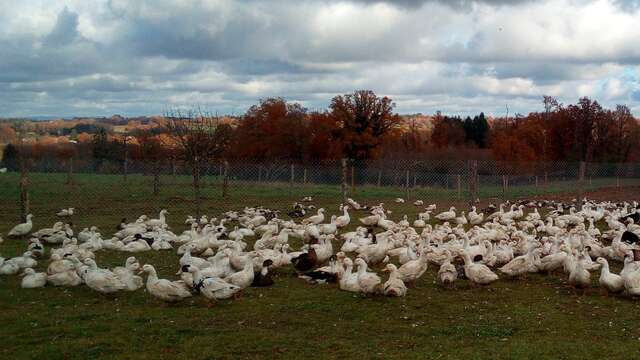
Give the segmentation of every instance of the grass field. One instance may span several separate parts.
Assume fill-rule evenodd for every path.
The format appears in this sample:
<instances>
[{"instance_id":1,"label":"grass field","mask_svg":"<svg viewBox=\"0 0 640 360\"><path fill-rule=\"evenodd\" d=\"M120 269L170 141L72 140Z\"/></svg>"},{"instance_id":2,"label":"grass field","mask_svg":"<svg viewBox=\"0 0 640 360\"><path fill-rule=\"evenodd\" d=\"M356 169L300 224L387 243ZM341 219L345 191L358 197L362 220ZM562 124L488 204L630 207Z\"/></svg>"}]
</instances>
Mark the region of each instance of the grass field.
<instances>
[{"instance_id":1,"label":"grass field","mask_svg":"<svg viewBox=\"0 0 640 360\"><path fill-rule=\"evenodd\" d=\"M445 290L435 284L435 270L432 266L405 298L367 298L340 291L335 286L311 286L294 277L290 269L280 269L274 287L263 289L248 288L239 300L221 302L211 308L199 297L168 307L142 291L104 296L83 287L22 290L17 277L0 277L0 359L44 358L49 359L128 358L149 359L326 358L376 358L527 359L640 358L640 301L621 297L607 297L597 288L581 292L570 289L563 274L531 275L525 280L501 280L487 287L475 288L466 281L457 281L455 289ZM184 218L193 212L188 178L164 178L160 196L152 197L150 177L130 176L127 185L117 176L77 175L74 189L64 185L65 175L34 174L31 180L31 199L36 228L50 226L55 220L53 215L60 207L73 206L79 210L74 222L77 230L95 224L109 237L122 216L132 218L143 213L152 214L164 207L170 211L169 222L175 232L182 232ZM229 199L222 199L218 186L205 187L203 194L206 214L216 215L223 211L259 204L283 209L301 195L314 195L317 205L326 207L330 214L337 213L339 188L324 186L288 188L288 184L266 185L232 185ZM12 173L0 178L0 233L5 234L15 223L17 216L17 177ZM371 202L385 202L393 212L392 218L397 219L406 214L413 218L417 209L410 204L394 204L392 199L405 193L400 189L364 187L357 189L356 198ZM178 256L171 252L136 253L141 262L155 265L161 277L175 278ZM413 197L444 205L464 203L455 190L417 189ZM97 253L97 263L103 267L121 265L129 254L103 251ZM0 244L0 256L11 257L23 251L25 245L13 239ZM555 184L546 189L547 194L574 194L574 184ZM513 187L508 197L532 196L541 193L530 187ZM485 188L485 195L502 195L502 190ZM595 287L598 275L594 272L592 279Z\"/></svg>"}]
</instances>

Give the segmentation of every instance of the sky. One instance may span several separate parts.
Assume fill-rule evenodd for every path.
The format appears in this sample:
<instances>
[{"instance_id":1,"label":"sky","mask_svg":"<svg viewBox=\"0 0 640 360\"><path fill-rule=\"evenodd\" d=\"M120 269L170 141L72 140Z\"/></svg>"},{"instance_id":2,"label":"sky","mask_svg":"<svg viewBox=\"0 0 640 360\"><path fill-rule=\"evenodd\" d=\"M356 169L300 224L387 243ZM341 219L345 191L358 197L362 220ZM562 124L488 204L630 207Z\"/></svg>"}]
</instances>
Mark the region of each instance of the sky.
<instances>
[{"instance_id":1,"label":"sky","mask_svg":"<svg viewBox=\"0 0 640 360\"><path fill-rule=\"evenodd\" d=\"M640 116L640 0L355 0L345 1L323 0L90 0L4 0L0 14L0 117L41 116L128 116L160 114L169 109L198 106L220 114L240 114L261 99L279 96L314 110L325 110L333 96L367 88L393 99L398 113L435 113L468 115L483 112L496 116L542 110L542 95L556 96L563 104L574 103L582 96L590 96L609 108L624 103Z\"/></svg>"}]
</instances>

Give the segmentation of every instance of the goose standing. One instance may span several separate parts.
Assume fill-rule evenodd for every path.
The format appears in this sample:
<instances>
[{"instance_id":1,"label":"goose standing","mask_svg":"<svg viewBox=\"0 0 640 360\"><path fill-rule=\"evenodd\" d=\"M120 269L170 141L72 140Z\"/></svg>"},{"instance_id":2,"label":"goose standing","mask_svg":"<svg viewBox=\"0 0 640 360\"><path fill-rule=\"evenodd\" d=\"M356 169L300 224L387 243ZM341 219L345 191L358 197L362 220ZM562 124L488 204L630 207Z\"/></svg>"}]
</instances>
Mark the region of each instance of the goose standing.
<instances>
[{"instance_id":1,"label":"goose standing","mask_svg":"<svg viewBox=\"0 0 640 360\"><path fill-rule=\"evenodd\" d=\"M343 215L336 218L335 221L336 226L339 228L345 227L349 225L350 221L350 217L348 212L349 208L348 206L343 206Z\"/></svg>"},{"instance_id":2,"label":"goose standing","mask_svg":"<svg viewBox=\"0 0 640 360\"><path fill-rule=\"evenodd\" d=\"M619 275L610 272L609 265L606 259L602 257L597 257L596 261L601 264L601 274L599 280L599 284L609 292L614 293L618 293L624 290L624 283L623 278Z\"/></svg>"},{"instance_id":3,"label":"goose standing","mask_svg":"<svg viewBox=\"0 0 640 360\"><path fill-rule=\"evenodd\" d=\"M569 277L569 283L574 286L578 288L587 288L590 284L590 273L585 269L584 265L584 261L581 254L576 260L575 265L571 271Z\"/></svg>"},{"instance_id":4,"label":"goose standing","mask_svg":"<svg viewBox=\"0 0 640 360\"><path fill-rule=\"evenodd\" d=\"M29 213L26 217L26 222L24 223L19 224L15 226L9 231L8 236L9 237L21 237L28 234L32 229L33 227L33 222L32 224L33 215Z\"/></svg>"},{"instance_id":5,"label":"goose standing","mask_svg":"<svg viewBox=\"0 0 640 360\"><path fill-rule=\"evenodd\" d=\"M383 294L387 296L391 296L400 297L405 296L407 292L407 288L404 283L400 278L400 275L397 268L394 264L387 264L383 271L389 272L389 279L384 283L383 288Z\"/></svg>"}]
</instances>

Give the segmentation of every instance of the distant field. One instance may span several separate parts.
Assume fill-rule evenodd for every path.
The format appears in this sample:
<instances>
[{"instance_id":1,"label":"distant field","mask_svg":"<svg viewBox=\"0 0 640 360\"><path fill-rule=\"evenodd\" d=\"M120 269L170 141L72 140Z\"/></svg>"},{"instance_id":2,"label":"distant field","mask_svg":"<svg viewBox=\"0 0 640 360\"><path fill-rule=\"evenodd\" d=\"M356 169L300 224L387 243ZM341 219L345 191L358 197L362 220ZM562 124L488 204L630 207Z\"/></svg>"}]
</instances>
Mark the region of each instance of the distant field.
<instances>
[{"instance_id":1,"label":"distant field","mask_svg":"<svg viewBox=\"0 0 640 360\"><path fill-rule=\"evenodd\" d=\"M34 290L20 290L18 277L0 277L0 359L41 358L45 359L134 358L138 359L335 358L423 359L432 358L499 359L529 359L640 358L640 300L605 296L596 288L581 292L570 289L563 274L532 275L526 280L501 280L485 288L472 287L467 281L457 281L455 289L445 290L435 284L436 270L432 266L405 299L366 298L337 290L335 286L311 286L292 276L291 269L280 269L274 287L263 289L247 289L240 300L221 302L210 309L200 297L172 306L165 306L141 290L109 297L100 295L83 286L71 289L49 288ZM65 185L66 174L32 174L31 198L36 228L47 227L55 221L54 212L63 207L74 206L79 214L73 219L77 230L90 225L98 225L105 237L110 236L122 216L132 218L143 213L151 215L163 208L170 210L169 223L176 233L185 229L184 218L193 212L190 177L163 177L160 196L153 198L151 177L130 176L125 185L121 176L101 175L76 175L74 188ZM232 184L229 198L223 199L217 178L207 178L203 192L205 213L215 216L224 211L257 204L285 210L296 199L310 195L331 214L337 213L341 190L336 186L296 186L289 190L289 184ZM364 202L385 202L395 220L406 214L413 219L418 209L409 203L397 204L392 200L405 194L402 188L357 187L355 198ZM15 224L17 216L17 174L0 174L0 233L4 234ZM540 195L575 197L575 183L553 183L543 193L534 186L511 187L506 196L510 198ZM141 262L155 264L161 277L175 278L178 257L172 252L136 253ZM458 199L456 190L419 188L412 192L412 199L418 198L444 206L466 203L465 193ZM98 265L112 267L123 263L129 254L103 251L97 253ZM0 256L14 256L23 251L25 245L15 240L6 240L0 247ZM633 191L597 193L613 200L631 200L639 198L636 186ZM501 187L481 187L481 198L502 198ZM615 179L594 179L589 188L615 185ZM353 225L360 214L352 213ZM594 272L592 279L595 286L598 276Z\"/></svg>"}]
</instances>

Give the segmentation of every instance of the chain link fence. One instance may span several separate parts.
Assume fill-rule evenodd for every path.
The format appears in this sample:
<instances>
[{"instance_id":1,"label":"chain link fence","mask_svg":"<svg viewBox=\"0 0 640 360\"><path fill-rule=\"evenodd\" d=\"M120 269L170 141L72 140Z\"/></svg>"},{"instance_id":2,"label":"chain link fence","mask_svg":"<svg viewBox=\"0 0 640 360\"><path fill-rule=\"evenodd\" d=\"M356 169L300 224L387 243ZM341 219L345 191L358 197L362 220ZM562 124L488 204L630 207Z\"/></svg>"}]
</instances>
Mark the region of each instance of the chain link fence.
<instances>
[{"instance_id":1,"label":"chain link fence","mask_svg":"<svg viewBox=\"0 0 640 360\"><path fill-rule=\"evenodd\" d=\"M491 161L385 159L373 161L347 161L333 160L302 163L282 160L266 162L234 161L205 163L200 168L200 198L202 213L215 217L224 211L241 209L246 206L264 206L286 213L295 201L311 195L316 206L329 206L333 209L344 200L345 195L365 204L393 203L397 197L410 203L421 199L425 205L435 203L442 207L452 205L463 206L472 202L496 202L513 199L567 196L574 199L595 191L615 191L633 201L640 186L640 163L625 164L556 162L542 163L510 163ZM142 214L153 215L165 207L178 219L195 214L196 202L192 167L177 161L140 162L131 160L126 163L75 159L60 160L28 161L25 166L26 186L25 190L28 195L28 211L42 217L53 218L58 209L72 207L79 213L102 217L116 224L123 218L134 219ZM20 171L9 171L0 174L0 216L8 221L17 221L22 213Z\"/></svg>"}]
</instances>

